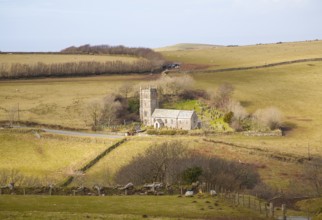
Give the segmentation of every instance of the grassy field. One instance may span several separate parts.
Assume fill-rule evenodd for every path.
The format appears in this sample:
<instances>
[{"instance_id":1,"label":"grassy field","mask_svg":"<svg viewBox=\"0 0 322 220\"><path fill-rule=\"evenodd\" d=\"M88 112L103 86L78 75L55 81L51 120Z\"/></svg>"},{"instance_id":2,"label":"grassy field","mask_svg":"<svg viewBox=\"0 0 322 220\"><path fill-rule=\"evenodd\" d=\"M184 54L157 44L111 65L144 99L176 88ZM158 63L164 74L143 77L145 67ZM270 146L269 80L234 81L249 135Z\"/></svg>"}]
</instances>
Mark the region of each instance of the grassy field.
<instances>
[{"instance_id":1,"label":"grassy field","mask_svg":"<svg viewBox=\"0 0 322 220\"><path fill-rule=\"evenodd\" d=\"M301 59L322 57L322 41L312 41L308 42L285 43L279 44L271 44L255 45L235 47L213 47L202 49L189 50L181 49L180 45L173 48L180 48L170 51L161 51L165 58L171 60L184 63L207 65L211 69L218 69L236 67L242 67L262 65L279 62Z\"/></svg>"},{"instance_id":2,"label":"grassy field","mask_svg":"<svg viewBox=\"0 0 322 220\"><path fill-rule=\"evenodd\" d=\"M317 220L322 220L322 198L316 198L314 199L303 200L301 201L296 203L297 207L302 210L311 213L313 213L317 216L312 219Z\"/></svg>"},{"instance_id":3,"label":"grassy field","mask_svg":"<svg viewBox=\"0 0 322 220\"><path fill-rule=\"evenodd\" d=\"M296 64L265 69L253 70L238 72L212 73L197 73L193 75L199 88L208 88L214 90L222 83L231 83L235 88L234 98L238 100L246 107L249 112L253 112L257 109L272 106L279 108L283 113L285 117L285 126L288 126L290 130L285 137L279 138L259 138L265 142L269 142L271 146L277 150L286 151L301 154L306 154L309 145L313 154L322 155L322 134L319 128L322 126L322 103L320 102L322 95L322 89L320 86L322 82L322 62L308 63ZM261 142L253 138L250 141L257 144ZM244 141L248 138L243 138L239 141Z\"/></svg>"},{"instance_id":4,"label":"grassy field","mask_svg":"<svg viewBox=\"0 0 322 220\"><path fill-rule=\"evenodd\" d=\"M182 198L175 196L163 196L159 197L151 196L120 196L98 197L91 197L41 196L0 196L0 218L3 219L142 219L146 218L153 219L202 219L235 220L239 219L243 220L262 219L257 215L248 210L240 208L236 208L216 198L207 197L195 198Z\"/></svg>"},{"instance_id":5,"label":"grassy field","mask_svg":"<svg viewBox=\"0 0 322 220\"><path fill-rule=\"evenodd\" d=\"M115 184L114 177L117 171L123 166L127 165L132 158L132 157L144 152L150 145L156 141L151 138L135 138L123 144L110 153L101 160L92 168L85 174L84 182L83 184L87 186L93 186L94 184L111 185ZM77 185L77 178L72 185Z\"/></svg>"},{"instance_id":6,"label":"grassy field","mask_svg":"<svg viewBox=\"0 0 322 220\"><path fill-rule=\"evenodd\" d=\"M47 124L57 124L69 127L84 128L85 124L84 116L88 105L95 100L100 100L106 95L117 91L122 84L130 82L134 84L155 79L155 75L125 75L119 76L116 75L112 76L105 76L78 78L67 78L45 79L6 81L0 81L0 120L8 120L7 110L16 109L19 103L20 115L21 121L30 121Z\"/></svg>"},{"instance_id":7,"label":"grassy field","mask_svg":"<svg viewBox=\"0 0 322 220\"><path fill-rule=\"evenodd\" d=\"M191 142L196 149L225 158L254 164L260 167L265 164L267 168L260 168L260 173L264 181L275 187L288 188L295 179L301 179L304 167L299 164L278 161L270 158L266 155L257 154L256 148L267 150L269 153L284 154L307 157L309 153L314 156L322 156L322 135L320 127L322 126L322 105L321 101L322 93L322 62L309 62L262 69L215 73L195 73L191 74L197 83L194 87L214 91L223 83L231 83L235 88L234 98L242 103L250 113L257 109L272 106L279 108L285 114L285 126L289 128L284 137L249 137L238 135L212 137L212 139L246 146L251 149L238 149L224 145L205 142L199 137L179 137L187 142ZM5 111L19 104L21 120L49 124L59 124L67 127L84 128L83 112L91 101L103 98L107 94L114 92L124 83L139 84L144 81L150 81L156 79L159 75L118 75L80 78L19 80L0 81L0 120L7 120L8 116ZM238 47L226 47L180 51L168 51L163 53L169 58L183 62L212 65L211 59L215 57L219 68L237 66L247 66L313 57L322 57L322 41L313 41L311 42L289 43ZM142 137L130 141L114 151L87 172L88 184L92 184L94 179L102 180L103 170L108 170L112 175L135 155L143 151L153 141L150 137L146 139ZM53 144L42 140L34 140L32 135L5 134L2 138L8 146L15 146L12 151L0 149L5 157L12 158L15 150L22 148L34 158L37 153L33 148L34 143L41 142L41 146L59 145L62 149L57 152L63 152L63 145L72 150L82 143L69 141L64 142L53 140ZM75 161L80 161L88 153L84 147ZM64 166L53 164L47 166L54 166L54 171L62 169L67 166L67 161ZM15 163L7 160L0 160L5 167ZM35 164L40 163L41 157L33 160ZM26 170L27 166L18 165L19 169ZM17 157L17 161L24 157ZM31 141L19 141L25 139ZM36 166L31 165L37 170Z\"/></svg>"},{"instance_id":8,"label":"grassy field","mask_svg":"<svg viewBox=\"0 0 322 220\"><path fill-rule=\"evenodd\" d=\"M70 137L59 135L44 134L40 132L41 138L39 139L29 130L20 130L16 131L0 130L0 156L1 154L0 167L0 171L19 171L19 173L25 177L30 177L37 178L46 185L45 181L57 184L62 181L75 170L79 169L96 156L118 140L112 139L88 138L74 137Z\"/></svg>"},{"instance_id":9,"label":"grassy field","mask_svg":"<svg viewBox=\"0 0 322 220\"><path fill-rule=\"evenodd\" d=\"M138 60L138 58L129 56L106 55L85 55L65 54L0 54L0 64L7 64L9 65L13 63L29 64L30 65L36 64L40 62L47 64L58 63L76 62L87 61L92 61L101 62L112 61L133 62Z\"/></svg>"}]
</instances>

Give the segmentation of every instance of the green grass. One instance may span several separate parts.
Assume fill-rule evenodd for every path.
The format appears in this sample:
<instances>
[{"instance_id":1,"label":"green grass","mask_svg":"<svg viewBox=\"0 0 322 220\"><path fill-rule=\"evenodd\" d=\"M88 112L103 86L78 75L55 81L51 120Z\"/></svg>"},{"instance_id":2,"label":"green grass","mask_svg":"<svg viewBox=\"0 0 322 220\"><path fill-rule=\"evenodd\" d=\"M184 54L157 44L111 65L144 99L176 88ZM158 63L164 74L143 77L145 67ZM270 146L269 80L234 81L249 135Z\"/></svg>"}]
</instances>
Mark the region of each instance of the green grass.
<instances>
[{"instance_id":1,"label":"green grass","mask_svg":"<svg viewBox=\"0 0 322 220\"><path fill-rule=\"evenodd\" d=\"M299 202L296 203L296 206L301 210L306 213L309 212L310 214L310 216L314 216L313 219L314 220L322 220L322 198L315 198L313 199L303 200Z\"/></svg>"},{"instance_id":2,"label":"green grass","mask_svg":"<svg viewBox=\"0 0 322 220\"><path fill-rule=\"evenodd\" d=\"M106 219L113 217L117 219L141 219L144 214L150 217L161 219L175 218L178 219L217 219L259 219L259 216L245 209L239 208L235 208L228 204L222 201L208 197L198 198L180 198L176 196L162 196L158 197L152 196L119 196L99 197L43 196L0 196L0 215L1 219L9 219L13 217L16 219L45 219L51 216L51 219L89 219L93 218Z\"/></svg>"},{"instance_id":3,"label":"green grass","mask_svg":"<svg viewBox=\"0 0 322 220\"><path fill-rule=\"evenodd\" d=\"M77 137L69 137L58 135L53 135L41 134L41 138L37 139L35 135L30 132L23 132L0 130L0 153L1 157L0 164L0 171L10 171L14 170L26 177L35 177L45 184L46 181L58 183L66 178L72 171L80 168L108 147L115 143L116 139L83 138Z\"/></svg>"},{"instance_id":4,"label":"green grass","mask_svg":"<svg viewBox=\"0 0 322 220\"><path fill-rule=\"evenodd\" d=\"M206 104L198 100L184 100L170 103L166 103L161 107L166 108L174 109L189 110L195 110L199 118L202 122L205 127L205 123L209 123L210 127L215 131L221 132L234 131L230 128L229 124L224 121L224 114L218 110L209 108Z\"/></svg>"}]
</instances>

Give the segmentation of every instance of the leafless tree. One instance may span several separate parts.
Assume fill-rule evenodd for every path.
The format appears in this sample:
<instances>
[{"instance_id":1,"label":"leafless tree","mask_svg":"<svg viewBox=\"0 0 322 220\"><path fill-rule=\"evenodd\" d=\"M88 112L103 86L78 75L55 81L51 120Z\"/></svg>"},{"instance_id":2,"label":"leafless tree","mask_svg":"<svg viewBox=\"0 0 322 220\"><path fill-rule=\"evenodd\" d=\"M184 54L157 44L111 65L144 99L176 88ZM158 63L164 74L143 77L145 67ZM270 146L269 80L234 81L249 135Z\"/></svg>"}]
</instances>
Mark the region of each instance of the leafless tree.
<instances>
[{"instance_id":1,"label":"leafless tree","mask_svg":"<svg viewBox=\"0 0 322 220\"><path fill-rule=\"evenodd\" d=\"M116 182L123 184L128 182L132 182L137 185L154 182L161 182L164 184L171 184L183 182L183 172L192 167L198 167L202 169L202 175L198 178L205 183L224 187L231 190L236 189L253 188L259 181L259 175L252 166L224 160L219 158L202 155L189 150L183 146L181 142L166 142L149 147L145 153L134 158L133 159L130 164L122 168L116 175Z\"/></svg>"},{"instance_id":2,"label":"leafless tree","mask_svg":"<svg viewBox=\"0 0 322 220\"><path fill-rule=\"evenodd\" d=\"M221 85L220 85L216 92L211 97L212 106L226 112L228 111L228 107L232 99L233 91L234 93L234 87L230 84L226 83Z\"/></svg>"},{"instance_id":3,"label":"leafless tree","mask_svg":"<svg viewBox=\"0 0 322 220\"><path fill-rule=\"evenodd\" d=\"M227 109L228 111L233 113L233 117L231 121L231 127L238 131L242 130L243 128L242 129L243 120L248 117L249 114L248 114L246 110L240 103L240 102L233 100L231 100L228 104Z\"/></svg>"},{"instance_id":4,"label":"leafless tree","mask_svg":"<svg viewBox=\"0 0 322 220\"><path fill-rule=\"evenodd\" d=\"M4 187L7 186L8 182L9 184L9 178L10 180L9 176L9 172L5 170L1 170L0 173L0 187Z\"/></svg>"},{"instance_id":5,"label":"leafless tree","mask_svg":"<svg viewBox=\"0 0 322 220\"><path fill-rule=\"evenodd\" d=\"M103 104L101 101L91 101L93 102L89 103L86 109L85 116L85 122L91 126L92 128L92 130L98 130L101 124L100 123L101 118L103 114L104 105Z\"/></svg>"},{"instance_id":6,"label":"leafless tree","mask_svg":"<svg viewBox=\"0 0 322 220\"><path fill-rule=\"evenodd\" d=\"M111 126L116 118L117 118L117 113L122 107L121 103L117 100L114 94L110 94L106 96L103 101L104 103L101 116L100 115L100 120L101 124L103 124L107 125L107 127Z\"/></svg>"},{"instance_id":7,"label":"leafless tree","mask_svg":"<svg viewBox=\"0 0 322 220\"><path fill-rule=\"evenodd\" d=\"M119 91L123 96L124 97L126 98L124 99L128 99L128 95L133 91L133 87L134 88L132 83L127 82L123 84L122 84L119 89Z\"/></svg>"},{"instance_id":8,"label":"leafless tree","mask_svg":"<svg viewBox=\"0 0 322 220\"><path fill-rule=\"evenodd\" d=\"M14 107L9 107L11 108L7 109L7 118L11 127L12 127L14 123L18 120L18 109L15 105Z\"/></svg>"},{"instance_id":9,"label":"leafless tree","mask_svg":"<svg viewBox=\"0 0 322 220\"><path fill-rule=\"evenodd\" d=\"M186 155L186 149L181 142L175 141L170 142L165 142L158 144L156 144L148 148L145 153L134 157L130 165L122 168L116 177L118 183L125 184L132 181L135 185L153 182L159 182L171 184L177 179L175 179L180 171L180 170L175 169L176 163L178 160Z\"/></svg>"},{"instance_id":10,"label":"leafless tree","mask_svg":"<svg viewBox=\"0 0 322 220\"><path fill-rule=\"evenodd\" d=\"M283 115L281 111L275 107L270 107L268 108L263 109L259 109L253 114L253 118L256 124L261 128L268 128L272 130L279 128L282 125L283 121Z\"/></svg>"},{"instance_id":11,"label":"leafless tree","mask_svg":"<svg viewBox=\"0 0 322 220\"><path fill-rule=\"evenodd\" d=\"M21 185L30 187L34 187L41 186L41 180L39 178L31 176L27 176L23 179L23 183L22 181Z\"/></svg>"},{"instance_id":12,"label":"leafless tree","mask_svg":"<svg viewBox=\"0 0 322 220\"><path fill-rule=\"evenodd\" d=\"M305 175L307 179L312 185L315 188L317 196L320 196L322 192L322 159L320 158L315 158L306 163Z\"/></svg>"},{"instance_id":13,"label":"leafless tree","mask_svg":"<svg viewBox=\"0 0 322 220\"><path fill-rule=\"evenodd\" d=\"M167 75L162 75L161 78L154 82L158 88L158 90L161 94L166 95L178 95L184 91L185 90L192 88L192 87L194 83L194 79L190 76L187 75L175 77L171 77Z\"/></svg>"}]
</instances>

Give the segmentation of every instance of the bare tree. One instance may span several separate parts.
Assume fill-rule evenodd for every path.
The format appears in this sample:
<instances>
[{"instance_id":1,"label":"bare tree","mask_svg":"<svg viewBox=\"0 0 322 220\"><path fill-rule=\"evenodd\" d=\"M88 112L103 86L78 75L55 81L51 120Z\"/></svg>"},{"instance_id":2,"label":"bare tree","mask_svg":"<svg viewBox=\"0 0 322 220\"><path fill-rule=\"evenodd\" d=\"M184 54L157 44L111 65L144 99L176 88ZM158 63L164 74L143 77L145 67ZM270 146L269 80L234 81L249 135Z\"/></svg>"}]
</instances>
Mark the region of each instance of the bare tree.
<instances>
[{"instance_id":1,"label":"bare tree","mask_svg":"<svg viewBox=\"0 0 322 220\"><path fill-rule=\"evenodd\" d=\"M5 170L1 170L0 173L0 188L2 188L6 186L7 186L8 182L9 184L9 178L10 180L9 176L9 172Z\"/></svg>"},{"instance_id":2,"label":"bare tree","mask_svg":"<svg viewBox=\"0 0 322 220\"><path fill-rule=\"evenodd\" d=\"M23 180L22 184L23 186L34 187L41 186L41 180L40 182L39 178L30 176L27 177L27 175Z\"/></svg>"},{"instance_id":3,"label":"bare tree","mask_svg":"<svg viewBox=\"0 0 322 220\"><path fill-rule=\"evenodd\" d=\"M119 92L124 95L122 96L126 98L124 99L128 99L128 95L133 91L133 87L134 88L132 83L127 82L123 84L122 84L119 89Z\"/></svg>"},{"instance_id":4,"label":"bare tree","mask_svg":"<svg viewBox=\"0 0 322 220\"><path fill-rule=\"evenodd\" d=\"M101 124L103 124L107 125L107 127L111 126L116 118L117 118L117 112L122 109L122 104L117 100L114 94L110 94L110 95L105 96L103 101L104 103L101 116L100 119Z\"/></svg>"},{"instance_id":5,"label":"bare tree","mask_svg":"<svg viewBox=\"0 0 322 220\"><path fill-rule=\"evenodd\" d=\"M322 159L320 158L317 158L313 159L306 164L305 175L308 180L312 185L315 188L317 196L320 196L322 192Z\"/></svg>"},{"instance_id":6,"label":"bare tree","mask_svg":"<svg viewBox=\"0 0 322 220\"><path fill-rule=\"evenodd\" d=\"M253 115L253 119L260 129L263 128L268 128L272 130L279 128L282 125L283 121L283 115L281 111L275 107L270 107L268 108L262 109L258 109Z\"/></svg>"},{"instance_id":7,"label":"bare tree","mask_svg":"<svg viewBox=\"0 0 322 220\"><path fill-rule=\"evenodd\" d=\"M228 105L227 108L228 111L233 113L233 117L231 121L231 127L235 129L237 131L239 131L243 129L243 120L248 117L248 114L245 108L237 101L231 100Z\"/></svg>"},{"instance_id":8,"label":"bare tree","mask_svg":"<svg viewBox=\"0 0 322 220\"><path fill-rule=\"evenodd\" d=\"M146 150L144 154L141 154L133 158L133 159L129 166L123 167L120 172L116 176L116 181L123 184L130 182L132 182L137 185L152 182L160 182L164 183L171 184L176 181L178 177L181 170L176 168L178 159L185 157L187 152L186 149L181 142L175 141L170 142L165 142L158 144L153 145Z\"/></svg>"},{"instance_id":9,"label":"bare tree","mask_svg":"<svg viewBox=\"0 0 322 220\"><path fill-rule=\"evenodd\" d=\"M93 101L89 104L88 104L85 115L85 122L91 126L94 131L99 129L101 124L100 123L101 118L103 114L103 109L104 107L102 102L100 101Z\"/></svg>"},{"instance_id":10,"label":"bare tree","mask_svg":"<svg viewBox=\"0 0 322 220\"><path fill-rule=\"evenodd\" d=\"M18 120L18 109L15 105L15 107L10 107L7 111L7 118L11 127L12 127L14 123Z\"/></svg>"},{"instance_id":11,"label":"bare tree","mask_svg":"<svg viewBox=\"0 0 322 220\"><path fill-rule=\"evenodd\" d=\"M181 183L184 179L184 173L188 170L195 167L201 168L201 174L199 174L197 178L209 184L225 187L227 189L252 189L259 181L259 175L252 166L224 160L219 158L211 157L195 153L194 151L190 151L180 142L163 142L163 143L152 146L146 150L144 154L134 157L130 164L122 168L116 175L116 182L123 184L130 182L132 182L137 185L154 182L160 182L164 184L168 184Z\"/></svg>"},{"instance_id":12,"label":"bare tree","mask_svg":"<svg viewBox=\"0 0 322 220\"><path fill-rule=\"evenodd\" d=\"M234 87L230 84L227 83L220 85L215 94L214 93L211 97L212 106L226 112L228 111L228 107L232 99L233 91L234 93Z\"/></svg>"},{"instance_id":13,"label":"bare tree","mask_svg":"<svg viewBox=\"0 0 322 220\"><path fill-rule=\"evenodd\" d=\"M167 75L162 75L162 77L156 81L154 82L157 86L159 91L163 94L166 95L178 95L183 92L183 91L191 88L194 84L194 79L190 76L187 75L175 77L171 77Z\"/></svg>"}]
</instances>

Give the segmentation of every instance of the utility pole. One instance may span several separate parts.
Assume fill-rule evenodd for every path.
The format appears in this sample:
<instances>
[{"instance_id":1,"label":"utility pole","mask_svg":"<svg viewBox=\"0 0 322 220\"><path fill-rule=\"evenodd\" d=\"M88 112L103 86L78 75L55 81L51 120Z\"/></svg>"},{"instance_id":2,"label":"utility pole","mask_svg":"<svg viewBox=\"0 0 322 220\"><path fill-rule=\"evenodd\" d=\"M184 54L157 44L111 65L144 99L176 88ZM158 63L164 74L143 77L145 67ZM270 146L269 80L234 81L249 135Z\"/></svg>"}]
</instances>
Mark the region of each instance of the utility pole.
<instances>
[{"instance_id":1,"label":"utility pole","mask_svg":"<svg viewBox=\"0 0 322 220\"><path fill-rule=\"evenodd\" d=\"M19 102L18 103L17 111L18 121L17 119L18 123L18 127L20 124L20 115Z\"/></svg>"},{"instance_id":2,"label":"utility pole","mask_svg":"<svg viewBox=\"0 0 322 220\"><path fill-rule=\"evenodd\" d=\"M309 141L307 145L308 151L308 160L311 160L310 150L310 146Z\"/></svg>"}]
</instances>

